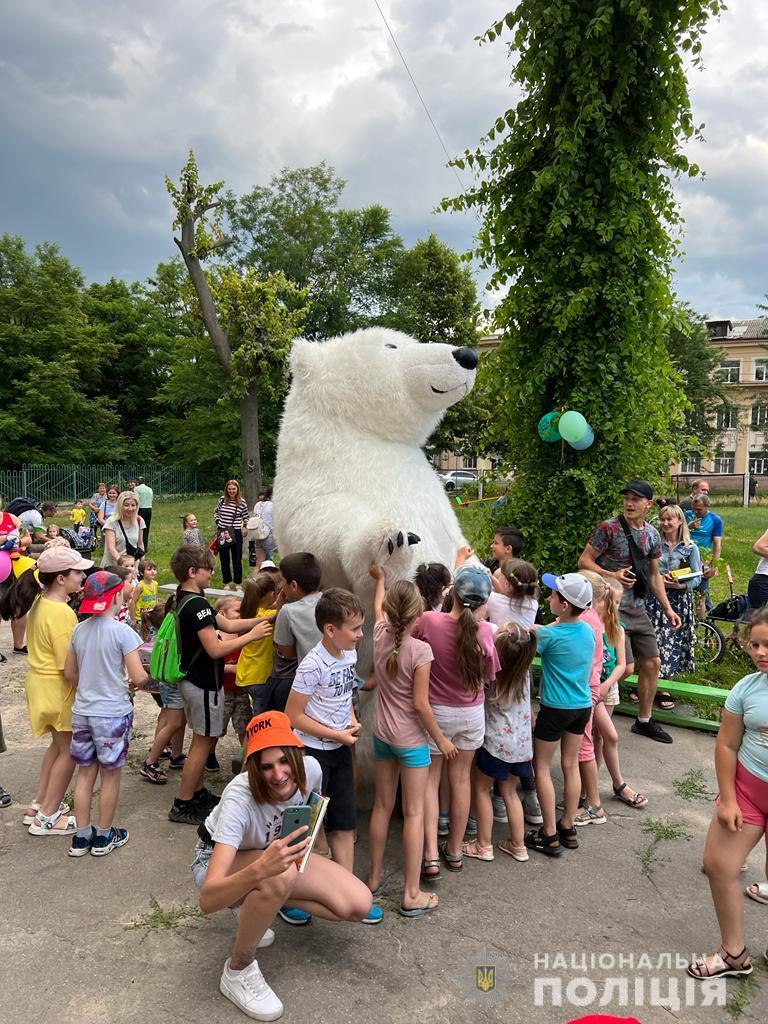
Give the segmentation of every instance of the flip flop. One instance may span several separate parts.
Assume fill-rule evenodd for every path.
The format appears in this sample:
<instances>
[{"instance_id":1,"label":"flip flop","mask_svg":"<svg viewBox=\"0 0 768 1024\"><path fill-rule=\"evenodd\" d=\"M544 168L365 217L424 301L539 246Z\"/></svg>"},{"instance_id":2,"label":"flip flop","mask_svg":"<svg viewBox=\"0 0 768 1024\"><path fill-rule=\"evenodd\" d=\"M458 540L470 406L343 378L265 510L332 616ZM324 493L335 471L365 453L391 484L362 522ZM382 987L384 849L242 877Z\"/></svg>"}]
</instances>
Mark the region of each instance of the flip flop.
<instances>
[{"instance_id":1,"label":"flip flop","mask_svg":"<svg viewBox=\"0 0 768 1024\"><path fill-rule=\"evenodd\" d=\"M745 890L745 895L757 902L761 904L768 905L768 882L756 882L749 886Z\"/></svg>"},{"instance_id":2,"label":"flip flop","mask_svg":"<svg viewBox=\"0 0 768 1024\"><path fill-rule=\"evenodd\" d=\"M656 693L655 699L655 703L658 708L665 711L669 711L674 710L676 703L669 693L666 692Z\"/></svg>"},{"instance_id":3,"label":"flip flop","mask_svg":"<svg viewBox=\"0 0 768 1024\"><path fill-rule=\"evenodd\" d=\"M430 893L428 896L428 901L425 906L413 908L406 908L401 905L399 908L399 914L404 917L409 918L414 918L427 915L437 909L440 902L436 893Z\"/></svg>"},{"instance_id":4,"label":"flip flop","mask_svg":"<svg viewBox=\"0 0 768 1024\"><path fill-rule=\"evenodd\" d=\"M391 875L385 875L382 881L376 889L371 890L373 896L377 897L383 894L388 883Z\"/></svg>"}]
</instances>

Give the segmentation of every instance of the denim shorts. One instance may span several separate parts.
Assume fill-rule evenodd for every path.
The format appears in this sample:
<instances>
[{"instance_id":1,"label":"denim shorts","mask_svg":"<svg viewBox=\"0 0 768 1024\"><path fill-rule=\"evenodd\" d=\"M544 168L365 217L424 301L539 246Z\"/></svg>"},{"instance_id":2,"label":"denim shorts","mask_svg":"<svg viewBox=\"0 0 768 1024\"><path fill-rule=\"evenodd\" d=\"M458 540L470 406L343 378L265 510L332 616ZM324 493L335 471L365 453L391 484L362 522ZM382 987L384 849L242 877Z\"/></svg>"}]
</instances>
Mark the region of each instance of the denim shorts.
<instances>
[{"instance_id":1,"label":"denim shorts","mask_svg":"<svg viewBox=\"0 0 768 1024\"><path fill-rule=\"evenodd\" d=\"M162 708L172 710L184 710L184 703L178 686L171 686L160 681L159 686L160 697L162 701Z\"/></svg>"},{"instance_id":2,"label":"denim shorts","mask_svg":"<svg viewBox=\"0 0 768 1024\"><path fill-rule=\"evenodd\" d=\"M495 757L484 748L480 748L477 753L476 766L481 773L495 780L504 781L511 775L519 778L525 782L533 783L532 761L509 763Z\"/></svg>"},{"instance_id":3,"label":"denim shorts","mask_svg":"<svg viewBox=\"0 0 768 1024\"><path fill-rule=\"evenodd\" d=\"M120 769L126 764L133 720L133 710L124 716L114 717L102 717L88 716L73 712L72 717L72 738L70 746L70 755L76 764L85 767L97 764L108 769Z\"/></svg>"},{"instance_id":4,"label":"denim shorts","mask_svg":"<svg viewBox=\"0 0 768 1024\"><path fill-rule=\"evenodd\" d=\"M200 839L198 839L195 846L194 853L194 858L191 867L194 883L199 891L203 886L212 855L214 847Z\"/></svg>"},{"instance_id":5,"label":"denim shorts","mask_svg":"<svg viewBox=\"0 0 768 1024\"><path fill-rule=\"evenodd\" d=\"M374 733L373 738L373 755L375 761L385 761L396 759L401 766L413 768L427 767L432 763L428 743L415 747L394 746L381 739Z\"/></svg>"}]
</instances>

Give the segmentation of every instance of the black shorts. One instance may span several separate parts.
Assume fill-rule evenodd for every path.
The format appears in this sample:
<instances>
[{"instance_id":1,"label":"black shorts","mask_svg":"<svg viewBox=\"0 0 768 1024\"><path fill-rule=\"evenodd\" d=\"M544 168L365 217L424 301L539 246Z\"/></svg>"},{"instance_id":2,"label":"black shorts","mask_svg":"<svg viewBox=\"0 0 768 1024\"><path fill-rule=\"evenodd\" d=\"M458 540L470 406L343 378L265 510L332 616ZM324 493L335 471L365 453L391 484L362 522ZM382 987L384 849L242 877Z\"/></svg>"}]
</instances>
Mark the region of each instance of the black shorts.
<instances>
[{"instance_id":1,"label":"black shorts","mask_svg":"<svg viewBox=\"0 0 768 1024\"><path fill-rule=\"evenodd\" d=\"M321 766L323 794L330 799L324 822L327 831L349 831L357 828L355 784L351 748L342 744L338 749L322 750L307 745L304 750L307 755L315 758Z\"/></svg>"},{"instance_id":2,"label":"black shorts","mask_svg":"<svg viewBox=\"0 0 768 1024\"><path fill-rule=\"evenodd\" d=\"M554 742L559 741L565 732L577 735L583 735L592 713L592 707L576 709L562 709L541 705L537 716L533 734L534 738L547 742Z\"/></svg>"}]
</instances>

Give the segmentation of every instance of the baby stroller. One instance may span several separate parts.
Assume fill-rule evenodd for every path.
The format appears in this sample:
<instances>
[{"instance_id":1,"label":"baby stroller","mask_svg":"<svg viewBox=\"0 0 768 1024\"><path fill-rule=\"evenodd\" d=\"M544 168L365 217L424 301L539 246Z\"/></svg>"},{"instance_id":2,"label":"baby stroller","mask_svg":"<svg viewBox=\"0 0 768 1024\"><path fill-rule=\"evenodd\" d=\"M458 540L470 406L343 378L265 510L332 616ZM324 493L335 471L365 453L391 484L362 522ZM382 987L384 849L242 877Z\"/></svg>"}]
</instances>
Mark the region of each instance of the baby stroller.
<instances>
[{"instance_id":1,"label":"baby stroller","mask_svg":"<svg viewBox=\"0 0 768 1024\"><path fill-rule=\"evenodd\" d=\"M95 549L96 543L93 531L88 527L82 527L78 530L62 527L60 531L61 535L66 539L71 547L81 552L90 553Z\"/></svg>"}]
</instances>

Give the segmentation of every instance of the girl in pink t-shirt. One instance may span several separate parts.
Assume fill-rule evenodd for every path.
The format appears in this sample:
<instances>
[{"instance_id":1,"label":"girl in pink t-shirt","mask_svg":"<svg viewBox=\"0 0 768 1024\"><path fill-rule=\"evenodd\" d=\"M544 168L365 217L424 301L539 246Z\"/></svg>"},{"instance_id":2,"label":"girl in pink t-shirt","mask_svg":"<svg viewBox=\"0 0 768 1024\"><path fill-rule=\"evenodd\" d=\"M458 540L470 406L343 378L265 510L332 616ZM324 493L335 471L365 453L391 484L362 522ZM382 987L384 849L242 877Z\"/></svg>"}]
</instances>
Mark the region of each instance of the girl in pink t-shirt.
<instances>
[{"instance_id":1,"label":"girl in pink t-shirt","mask_svg":"<svg viewBox=\"0 0 768 1024\"><path fill-rule=\"evenodd\" d=\"M373 564L369 571L376 580L374 642L374 681L378 688L377 708L373 732L375 800L371 816L369 843L370 861L369 886L374 895L381 890L384 880L384 853L399 780L402 788L404 867L404 885L399 914L405 917L422 916L438 907L438 895L420 890L420 871L423 848L423 829L425 796L431 759L428 741L431 737L443 756L453 758L457 750L439 728L429 702L430 667L433 657L430 645L411 636L411 628L423 609L422 599L415 583L398 580L385 592L383 569Z\"/></svg>"},{"instance_id":2,"label":"girl in pink t-shirt","mask_svg":"<svg viewBox=\"0 0 768 1024\"><path fill-rule=\"evenodd\" d=\"M430 673L429 698L438 726L458 750L448 764L448 775L451 789L450 830L447 840L438 846L438 794L443 757L436 744L429 742L432 756L426 800L423 880L434 881L440 877L438 852L450 871L459 871L463 868L462 847L470 809L471 789L470 778L474 752L482 745L485 733L484 682L494 679L500 667L491 625L485 619L488 601L492 588L490 575L482 567L470 565L456 571L449 612L425 612L412 628L413 636L430 644L434 657Z\"/></svg>"}]
</instances>

